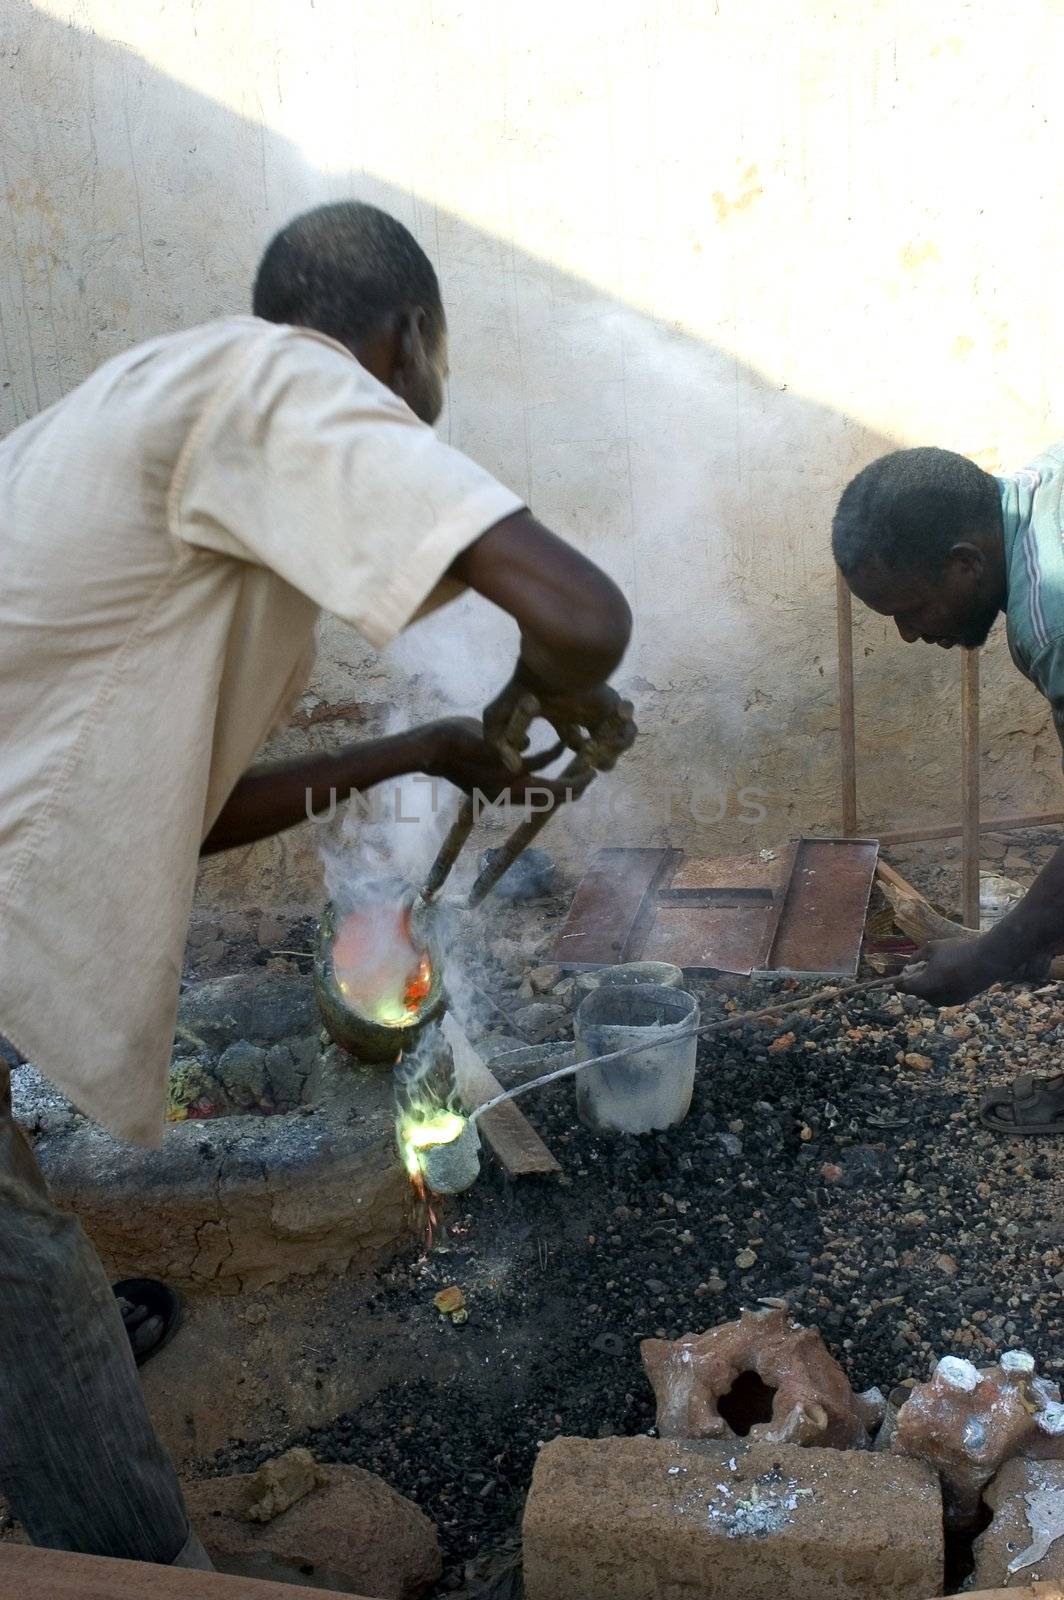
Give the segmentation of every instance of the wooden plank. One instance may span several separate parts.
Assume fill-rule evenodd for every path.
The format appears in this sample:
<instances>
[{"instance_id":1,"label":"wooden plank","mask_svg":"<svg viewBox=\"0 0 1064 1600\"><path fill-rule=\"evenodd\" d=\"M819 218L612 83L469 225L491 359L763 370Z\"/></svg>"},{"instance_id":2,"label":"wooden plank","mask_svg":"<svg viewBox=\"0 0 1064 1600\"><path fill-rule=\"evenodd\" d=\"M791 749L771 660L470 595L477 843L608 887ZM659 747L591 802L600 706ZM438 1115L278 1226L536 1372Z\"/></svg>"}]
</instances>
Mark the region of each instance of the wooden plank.
<instances>
[{"instance_id":1,"label":"wooden plank","mask_svg":"<svg viewBox=\"0 0 1064 1600\"><path fill-rule=\"evenodd\" d=\"M979 820L979 833L1008 832L1025 829L1044 828L1064 825L1064 812L1046 812L1044 813L1015 815ZM882 847L935 840L942 840L960 836L963 831L962 824L959 822L945 825L931 825L903 830L891 830L879 832L875 835Z\"/></svg>"},{"instance_id":2,"label":"wooden plank","mask_svg":"<svg viewBox=\"0 0 1064 1600\"><path fill-rule=\"evenodd\" d=\"M974 939L980 936L976 930L951 921L934 910L927 900L892 867L880 860L876 869L876 880L892 909L896 925L920 946L938 939ZM1056 982L1064 978L1064 958L1057 956L1050 961L1046 976Z\"/></svg>"},{"instance_id":3,"label":"wooden plank","mask_svg":"<svg viewBox=\"0 0 1064 1600\"><path fill-rule=\"evenodd\" d=\"M880 859L876 868L876 880L892 909L896 923L904 933L921 945L935 939L952 938L978 938L976 930L951 921L934 910L928 901L890 865Z\"/></svg>"},{"instance_id":4,"label":"wooden plank","mask_svg":"<svg viewBox=\"0 0 1064 1600\"><path fill-rule=\"evenodd\" d=\"M0 1600L306 1600L308 1589L304 1586L179 1568L50 1550L0 1542Z\"/></svg>"},{"instance_id":5,"label":"wooden plank","mask_svg":"<svg viewBox=\"0 0 1064 1600\"><path fill-rule=\"evenodd\" d=\"M477 1127L509 1176L561 1172L560 1165L514 1101L507 1101L478 1119ZM502 1092L502 1086L490 1071L456 1019L448 1013L443 1019L442 1030L453 1055L456 1087L464 1110L469 1113Z\"/></svg>"}]
</instances>

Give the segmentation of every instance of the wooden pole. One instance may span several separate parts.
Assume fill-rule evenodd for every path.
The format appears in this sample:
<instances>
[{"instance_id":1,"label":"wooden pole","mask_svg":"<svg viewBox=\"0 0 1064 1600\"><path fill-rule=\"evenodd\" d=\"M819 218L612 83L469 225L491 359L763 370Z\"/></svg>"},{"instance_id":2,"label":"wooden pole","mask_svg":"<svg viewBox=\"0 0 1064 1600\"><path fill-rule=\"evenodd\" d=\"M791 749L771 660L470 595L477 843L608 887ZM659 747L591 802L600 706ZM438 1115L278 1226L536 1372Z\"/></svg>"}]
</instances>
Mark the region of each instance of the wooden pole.
<instances>
[{"instance_id":1,"label":"wooden pole","mask_svg":"<svg viewBox=\"0 0 1064 1600\"><path fill-rule=\"evenodd\" d=\"M842 572L835 568L840 734L840 765L843 837L854 837L857 832L856 761L852 611L850 591Z\"/></svg>"},{"instance_id":2,"label":"wooden pole","mask_svg":"<svg viewBox=\"0 0 1064 1600\"><path fill-rule=\"evenodd\" d=\"M979 786L979 650L974 649L962 651L961 680L962 763L962 921L966 926L979 928L980 873L979 822L980 797Z\"/></svg>"},{"instance_id":3,"label":"wooden pole","mask_svg":"<svg viewBox=\"0 0 1064 1600\"><path fill-rule=\"evenodd\" d=\"M866 830L867 837L876 839L882 847L958 837L963 833L962 823L958 822L946 825L933 825L905 830L884 831ZM1064 812L1047 812L1035 814L1016 815L980 820L979 832L1008 832L1016 830L1064 825Z\"/></svg>"}]
</instances>

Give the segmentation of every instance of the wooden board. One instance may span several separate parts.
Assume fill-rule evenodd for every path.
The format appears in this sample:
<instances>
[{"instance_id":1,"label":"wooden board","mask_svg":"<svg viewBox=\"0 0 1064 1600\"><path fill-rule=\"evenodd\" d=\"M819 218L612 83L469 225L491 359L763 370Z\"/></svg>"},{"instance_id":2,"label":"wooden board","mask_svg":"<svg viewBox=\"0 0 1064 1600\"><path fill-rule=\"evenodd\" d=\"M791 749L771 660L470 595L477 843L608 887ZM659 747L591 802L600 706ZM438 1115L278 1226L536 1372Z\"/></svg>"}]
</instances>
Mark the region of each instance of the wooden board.
<instances>
[{"instance_id":1,"label":"wooden board","mask_svg":"<svg viewBox=\"0 0 1064 1600\"><path fill-rule=\"evenodd\" d=\"M6 1543L0 1543L0 1600L306 1600L307 1587L154 1564L105 1558Z\"/></svg>"},{"instance_id":2,"label":"wooden board","mask_svg":"<svg viewBox=\"0 0 1064 1600\"><path fill-rule=\"evenodd\" d=\"M514 1101L508 1101L477 1119L477 1127L509 1176L560 1172L560 1165ZM471 1112L502 1092L502 1086L490 1071L454 1017L447 1013L442 1022L443 1033L453 1054L456 1086L464 1111Z\"/></svg>"}]
</instances>

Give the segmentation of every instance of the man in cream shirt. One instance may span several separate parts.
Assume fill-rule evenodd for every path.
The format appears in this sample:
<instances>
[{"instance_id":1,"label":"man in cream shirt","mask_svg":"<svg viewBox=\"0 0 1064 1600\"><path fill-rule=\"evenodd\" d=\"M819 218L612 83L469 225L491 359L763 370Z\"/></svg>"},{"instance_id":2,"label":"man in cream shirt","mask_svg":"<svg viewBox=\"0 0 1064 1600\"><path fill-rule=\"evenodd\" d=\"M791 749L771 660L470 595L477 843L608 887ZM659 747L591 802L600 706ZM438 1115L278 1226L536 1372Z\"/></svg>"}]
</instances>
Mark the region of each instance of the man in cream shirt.
<instances>
[{"instance_id":1,"label":"man in cream shirt","mask_svg":"<svg viewBox=\"0 0 1064 1600\"><path fill-rule=\"evenodd\" d=\"M271 242L258 271L252 316L237 316L145 344L108 363L71 394L0 444L0 1035L117 1138L159 1143L185 935L200 852L249 843L302 821L311 803L416 770L496 793L536 781L505 769L492 741L519 695L531 690L557 727L592 731L619 706L606 681L621 659L631 630L627 603L604 573L536 522L515 494L434 435L446 373L446 326L434 269L405 228L373 207L341 202L297 218ZM30 1149L11 1117L7 1067L0 1061L0 1489L36 1544L187 1566L206 1564L169 1463L148 1421L124 1327L104 1272L75 1219L54 1207ZM250 767L257 750L305 684L319 611L333 611L377 647L466 586L513 615L522 636L515 674L479 725L455 720L276 767Z\"/></svg>"}]
</instances>

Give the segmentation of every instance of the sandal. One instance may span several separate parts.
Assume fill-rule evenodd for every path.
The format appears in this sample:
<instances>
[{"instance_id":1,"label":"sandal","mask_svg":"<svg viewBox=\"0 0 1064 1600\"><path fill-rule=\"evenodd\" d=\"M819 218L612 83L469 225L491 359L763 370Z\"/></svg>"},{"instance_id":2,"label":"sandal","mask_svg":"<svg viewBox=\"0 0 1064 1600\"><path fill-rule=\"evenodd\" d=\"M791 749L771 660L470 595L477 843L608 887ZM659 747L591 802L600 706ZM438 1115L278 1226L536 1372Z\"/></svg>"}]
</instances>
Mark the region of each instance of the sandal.
<instances>
[{"instance_id":1,"label":"sandal","mask_svg":"<svg viewBox=\"0 0 1064 1600\"><path fill-rule=\"evenodd\" d=\"M986 1092L981 1099L980 1118L984 1125L999 1133L1023 1136L1064 1134L1064 1074L1040 1078L1030 1073L1022 1073L1010 1084Z\"/></svg>"},{"instance_id":2,"label":"sandal","mask_svg":"<svg viewBox=\"0 0 1064 1600\"><path fill-rule=\"evenodd\" d=\"M167 1344L178 1330L182 1319L182 1303L176 1292L162 1281L136 1278L118 1282L113 1288L137 1365L141 1366Z\"/></svg>"}]
</instances>

